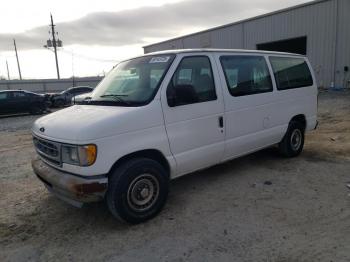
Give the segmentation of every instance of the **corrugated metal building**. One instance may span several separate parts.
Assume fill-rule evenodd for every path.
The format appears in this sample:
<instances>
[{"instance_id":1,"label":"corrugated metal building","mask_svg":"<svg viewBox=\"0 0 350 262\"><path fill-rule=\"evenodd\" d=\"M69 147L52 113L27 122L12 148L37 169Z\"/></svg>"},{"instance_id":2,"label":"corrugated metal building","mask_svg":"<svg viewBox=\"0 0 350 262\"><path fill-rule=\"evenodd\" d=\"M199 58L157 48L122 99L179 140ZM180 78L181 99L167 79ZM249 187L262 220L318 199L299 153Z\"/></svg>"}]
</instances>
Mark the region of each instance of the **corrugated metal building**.
<instances>
[{"instance_id":1,"label":"corrugated metal building","mask_svg":"<svg viewBox=\"0 0 350 262\"><path fill-rule=\"evenodd\" d=\"M319 86L330 87L332 82L337 86L349 86L350 74L349 70L350 62L350 0L318 0L263 15L188 35L149 45L144 47L144 52L146 53L163 50L190 48L210 48L249 49L284 51L305 54L308 56L315 70Z\"/></svg>"}]
</instances>

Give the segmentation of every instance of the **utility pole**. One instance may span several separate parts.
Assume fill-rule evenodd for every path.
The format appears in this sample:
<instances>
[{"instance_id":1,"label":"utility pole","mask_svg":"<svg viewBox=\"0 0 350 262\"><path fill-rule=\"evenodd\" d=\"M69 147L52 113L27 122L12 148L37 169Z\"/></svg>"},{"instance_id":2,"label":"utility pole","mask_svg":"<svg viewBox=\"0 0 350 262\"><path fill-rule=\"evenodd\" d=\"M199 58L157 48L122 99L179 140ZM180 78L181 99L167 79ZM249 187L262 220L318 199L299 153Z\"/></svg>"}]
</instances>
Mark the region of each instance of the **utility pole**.
<instances>
[{"instance_id":1,"label":"utility pole","mask_svg":"<svg viewBox=\"0 0 350 262\"><path fill-rule=\"evenodd\" d=\"M9 81L10 79L10 77L8 65L8 61L6 60L7 73L8 79Z\"/></svg>"},{"instance_id":2,"label":"utility pole","mask_svg":"<svg viewBox=\"0 0 350 262\"><path fill-rule=\"evenodd\" d=\"M72 51L72 78L73 84L72 82L74 88L75 85L75 81L74 72L74 54Z\"/></svg>"},{"instance_id":3,"label":"utility pole","mask_svg":"<svg viewBox=\"0 0 350 262\"><path fill-rule=\"evenodd\" d=\"M54 28L55 26L53 22L53 18L51 13L50 12L51 20L51 25L52 41L53 39L52 44L54 48L55 58L56 62L57 78L60 79L59 67L58 63L57 50L57 44L55 36L55 28Z\"/></svg>"},{"instance_id":4,"label":"utility pole","mask_svg":"<svg viewBox=\"0 0 350 262\"><path fill-rule=\"evenodd\" d=\"M15 38L14 40L13 38L15 51L16 56L18 69L19 73L20 80L22 80L21 70L20 67L18 55L17 50Z\"/></svg>"},{"instance_id":5,"label":"utility pole","mask_svg":"<svg viewBox=\"0 0 350 262\"><path fill-rule=\"evenodd\" d=\"M53 18L51 13L50 12L51 21L49 34L53 35L52 36L52 40L49 38L46 42L48 43L43 47L46 48L52 51L51 49L49 48L53 47L54 50L53 49L54 54L55 54L56 67L57 73L57 79L60 79L59 66L58 62L57 47L62 47L62 41L57 37L57 39L56 40L56 35L58 35L58 34L55 30L55 26L53 22Z\"/></svg>"}]
</instances>

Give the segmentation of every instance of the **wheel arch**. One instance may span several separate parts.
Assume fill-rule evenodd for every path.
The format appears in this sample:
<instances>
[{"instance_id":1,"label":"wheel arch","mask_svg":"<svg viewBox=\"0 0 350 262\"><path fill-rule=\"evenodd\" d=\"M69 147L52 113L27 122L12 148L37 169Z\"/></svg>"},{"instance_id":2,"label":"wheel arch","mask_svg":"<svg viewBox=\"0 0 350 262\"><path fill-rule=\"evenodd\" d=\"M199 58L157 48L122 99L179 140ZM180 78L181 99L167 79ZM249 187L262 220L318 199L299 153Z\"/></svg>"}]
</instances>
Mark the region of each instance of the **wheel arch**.
<instances>
[{"instance_id":1,"label":"wheel arch","mask_svg":"<svg viewBox=\"0 0 350 262\"><path fill-rule=\"evenodd\" d=\"M170 165L168 161L163 154L163 153L156 149L143 149L145 150L141 150L130 153L118 159L113 165L110 170L108 174L112 174L115 169L124 163L131 159L138 158L148 158L156 161L164 167L167 173L168 177L170 177Z\"/></svg>"},{"instance_id":2,"label":"wheel arch","mask_svg":"<svg viewBox=\"0 0 350 262\"><path fill-rule=\"evenodd\" d=\"M305 130L307 126L307 122L306 118L304 114L299 114L294 116L293 116L290 121L289 123L293 121L301 123L303 125L304 129Z\"/></svg>"}]
</instances>

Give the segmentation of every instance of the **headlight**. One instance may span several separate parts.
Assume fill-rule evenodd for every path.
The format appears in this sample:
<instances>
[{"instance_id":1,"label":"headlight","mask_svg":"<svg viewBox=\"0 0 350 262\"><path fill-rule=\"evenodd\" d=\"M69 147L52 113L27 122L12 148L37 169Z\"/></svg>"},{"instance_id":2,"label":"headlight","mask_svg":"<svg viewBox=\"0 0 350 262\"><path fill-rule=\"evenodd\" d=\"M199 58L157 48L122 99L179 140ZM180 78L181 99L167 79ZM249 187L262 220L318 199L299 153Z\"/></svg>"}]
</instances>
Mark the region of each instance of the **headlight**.
<instances>
[{"instance_id":1,"label":"headlight","mask_svg":"<svg viewBox=\"0 0 350 262\"><path fill-rule=\"evenodd\" d=\"M78 146L66 145L62 145L62 162L69 164L83 166L89 166L93 164L95 162L97 154L97 149L96 145L90 145Z\"/></svg>"}]
</instances>

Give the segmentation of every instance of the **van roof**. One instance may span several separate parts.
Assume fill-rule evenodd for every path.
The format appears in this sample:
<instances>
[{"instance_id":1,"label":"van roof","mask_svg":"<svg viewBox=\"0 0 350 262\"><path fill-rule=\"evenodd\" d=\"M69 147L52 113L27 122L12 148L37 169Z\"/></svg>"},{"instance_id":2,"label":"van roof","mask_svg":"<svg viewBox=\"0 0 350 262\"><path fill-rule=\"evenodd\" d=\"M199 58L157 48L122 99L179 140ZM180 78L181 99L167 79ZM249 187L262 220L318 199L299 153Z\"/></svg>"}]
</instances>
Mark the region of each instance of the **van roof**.
<instances>
[{"instance_id":1,"label":"van roof","mask_svg":"<svg viewBox=\"0 0 350 262\"><path fill-rule=\"evenodd\" d=\"M188 53L194 53L199 52L197 53L204 52L217 52L224 53L222 52L237 53L246 53L267 54L275 54L284 55L297 56L306 57L303 55L292 53L283 52L269 51L256 50L236 49L223 49L203 48L198 48L196 49L176 49L168 50L153 52L145 54L145 56L149 55L166 54L173 53L171 54Z\"/></svg>"}]
</instances>

